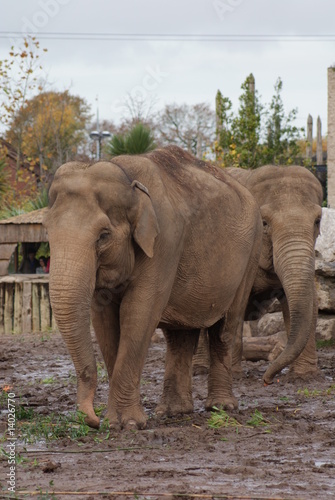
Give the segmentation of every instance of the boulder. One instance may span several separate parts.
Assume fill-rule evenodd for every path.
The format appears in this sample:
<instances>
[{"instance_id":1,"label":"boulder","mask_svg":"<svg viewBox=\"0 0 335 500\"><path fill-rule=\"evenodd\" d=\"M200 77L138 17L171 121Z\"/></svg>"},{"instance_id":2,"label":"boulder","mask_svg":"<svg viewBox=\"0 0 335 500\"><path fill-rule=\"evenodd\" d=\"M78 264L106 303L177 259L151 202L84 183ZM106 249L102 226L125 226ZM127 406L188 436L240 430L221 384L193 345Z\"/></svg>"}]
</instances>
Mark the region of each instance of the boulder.
<instances>
[{"instance_id":1,"label":"boulder","mask_svg":"<svg viewBox=\"0 0 335 500\"><path fill-rule=\"evenodd\" d=\"M335 260L335 209L323 208L322 211L322 216L320 228L320 234L317 239L315 248L318 255L322 254L321 255L324 260L329 262Z\"/></svg>"},{"instance_id":2,"label":"boulder","mask_svg":"<svg viewBox=\"0 0 335 500\"><path fill-rule=\"evenodd\" d=\"M317 295L318 301L318 307L320 312L335 313L335 262L327 262L323 260L317 258L315 262L316 284Z\"/></svg>"}]
</instances>

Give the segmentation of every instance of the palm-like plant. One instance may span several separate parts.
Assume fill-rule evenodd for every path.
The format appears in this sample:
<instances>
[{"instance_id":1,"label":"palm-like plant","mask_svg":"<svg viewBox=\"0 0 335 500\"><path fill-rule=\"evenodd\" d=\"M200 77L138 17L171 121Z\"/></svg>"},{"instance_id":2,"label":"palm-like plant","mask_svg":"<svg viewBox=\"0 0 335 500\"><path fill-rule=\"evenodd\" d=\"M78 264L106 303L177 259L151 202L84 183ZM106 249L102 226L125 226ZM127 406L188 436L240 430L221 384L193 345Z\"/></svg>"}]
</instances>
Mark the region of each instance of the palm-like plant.
<instances>
[{"instance_id":1,"label":"palm-like plant","mask_svg":"<svg viewBox=\"0 0 335 500\"><path fill-rule=\"evenodd\" d=\"M141 123L138 123L127 133L123 135L122 134L114 135L107 147L107 153L112 157L124 154L142 154L153 150L156 146L150 129Z\"/></svg>"}]
</instances>

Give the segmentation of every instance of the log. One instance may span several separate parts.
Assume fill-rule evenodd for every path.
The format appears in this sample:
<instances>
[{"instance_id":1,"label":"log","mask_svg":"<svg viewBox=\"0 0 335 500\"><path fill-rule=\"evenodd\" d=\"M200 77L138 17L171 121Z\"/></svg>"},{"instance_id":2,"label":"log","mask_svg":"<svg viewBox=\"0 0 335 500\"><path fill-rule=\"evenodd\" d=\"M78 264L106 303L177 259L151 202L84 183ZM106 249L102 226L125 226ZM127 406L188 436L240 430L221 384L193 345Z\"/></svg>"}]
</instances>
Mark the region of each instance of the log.
<instances>
[{"instance_id":1,"label":"log","mask_svg":"<svg viewBox=\"0 0 335 500\"><path fill-rule=\"evenodd\" d=\"M279 332L270 336L256 337L249 337L243 338L243 358L250 361L255 361L264 360L272 362L283 350L287 342L286 332Z\"/></svg>"}]
</instances>

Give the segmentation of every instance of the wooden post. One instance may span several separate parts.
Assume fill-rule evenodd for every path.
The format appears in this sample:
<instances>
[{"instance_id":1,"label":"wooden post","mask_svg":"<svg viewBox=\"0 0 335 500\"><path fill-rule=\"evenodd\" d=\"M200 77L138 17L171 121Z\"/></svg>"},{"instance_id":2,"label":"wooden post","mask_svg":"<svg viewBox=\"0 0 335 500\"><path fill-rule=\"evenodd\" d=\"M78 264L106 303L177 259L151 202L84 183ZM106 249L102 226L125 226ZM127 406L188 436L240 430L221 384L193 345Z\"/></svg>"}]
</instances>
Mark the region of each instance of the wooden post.
<instances>
[{"instance_id":1,"label":"wooden post","mask_svg":"<svg viewBox=\"0 0 335 500\"><path fill-rule=\"evenodd\" d=\"M32 328L33 332L39 332L40 330L40 310L39 289L39 285L36 283L32 283Z\"/></svg>"},{"instance_id":2,"label":"wooden post","mask_svg":"<svg viewBox=\"0 0 335 500\"><path fill-rule=\"evenodd\" d=\"M0 335L2 335L5 333L4 322L4 285L2 284L0 284Z\"/></svg>"},{"instance_id":3,"label":"wooden post","mask_svg":"<svg viewBox=\"0 0 335 500\"><path fill-rule=\"evenodd\" d=\"M11 334L13 331L13 324L14 302L14 283L4 283L4 292L5 296L4 305L4 326L5 334Z\"/></svg>"},{"instance_id":4,"label":"wooden post","mask_svg":"<svg viewBox=\"0 0 335 500\"><path fill-rule=\"evenodd\" d=\"M41 296L40 297L40 307L41 327L41 331L43 332L47 331L50 327L50 306L48 288L48 284L46 283L40 283Z\"/></svg>"},{"instance_id":5,"label":"wooden post","mask_svg":"<svg viewBox=\"0 0 335 500\"><path fill-rule=\"evenodd\" d=\"M13 326L13 332L16 333L22 333L22 314L23 292L23 283L21 282L16 282L14 286L14 303Z\"/></svg>"},{"instance_id":6,"label":"wooden post","mask_svg":"<svg viewBox=\"0 0 335 500\"><path fill-rule=\"evenodd\" d=\"M22 329L23 333L31 333L32 329L32 296L31 298L32 290L32 285L30 281L25 281L23 284L23 292L22 315Z\"/></svg>"}]
</instances>

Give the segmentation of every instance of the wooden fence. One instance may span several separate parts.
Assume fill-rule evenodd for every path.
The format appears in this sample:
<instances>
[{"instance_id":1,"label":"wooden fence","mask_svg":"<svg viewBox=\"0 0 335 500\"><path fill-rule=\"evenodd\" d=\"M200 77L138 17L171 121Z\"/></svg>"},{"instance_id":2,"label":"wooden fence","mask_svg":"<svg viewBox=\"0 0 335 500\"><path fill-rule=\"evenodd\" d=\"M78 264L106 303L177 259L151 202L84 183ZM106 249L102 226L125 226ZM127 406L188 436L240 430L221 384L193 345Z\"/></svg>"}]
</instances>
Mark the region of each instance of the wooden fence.
<instances>
[{"instance_id":1,"label":"wooden fence","mask_svg":"<svg viewBox=\"0 0 335 500\"><path fill-rule=\"evenodd\" d=\"M46 275L8 275L0 278L0 335L6 335L14 333L19 333L44 332L56 327L50 304L49 295L49 277Z\"/></svg>"}]
</instances>

